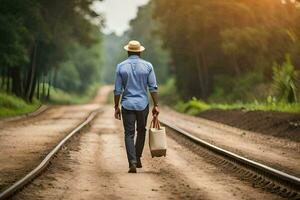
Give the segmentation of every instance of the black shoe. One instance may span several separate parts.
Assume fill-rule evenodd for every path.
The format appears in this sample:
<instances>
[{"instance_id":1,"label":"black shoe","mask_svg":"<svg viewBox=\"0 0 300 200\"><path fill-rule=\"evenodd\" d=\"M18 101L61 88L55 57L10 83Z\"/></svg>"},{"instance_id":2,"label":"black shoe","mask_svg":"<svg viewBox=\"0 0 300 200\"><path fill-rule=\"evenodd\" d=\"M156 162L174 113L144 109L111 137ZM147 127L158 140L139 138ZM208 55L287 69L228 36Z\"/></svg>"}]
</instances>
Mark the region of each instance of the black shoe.
<instances>
[{"instance_id":1,"label":"black shoe","mask_svg":"<svg viewBox=\"0 0 300 200\"><path fill-rule=\"evenodd\" d=\"M130 165L128 173L136 173L137 172L136 168L136 166L137 168L136 163L130 163Z\"/></svg>"},{"instance_id":2,"label":"black shoe","mask_svg":"<svg viewBox=\"0 0 300 200\"><path fill-rule=\"evenodd\" d=\"M140 159L137 159L137 162L136 167L138 168L142 168L142 164Z\"/></svg>"}]
</instances>

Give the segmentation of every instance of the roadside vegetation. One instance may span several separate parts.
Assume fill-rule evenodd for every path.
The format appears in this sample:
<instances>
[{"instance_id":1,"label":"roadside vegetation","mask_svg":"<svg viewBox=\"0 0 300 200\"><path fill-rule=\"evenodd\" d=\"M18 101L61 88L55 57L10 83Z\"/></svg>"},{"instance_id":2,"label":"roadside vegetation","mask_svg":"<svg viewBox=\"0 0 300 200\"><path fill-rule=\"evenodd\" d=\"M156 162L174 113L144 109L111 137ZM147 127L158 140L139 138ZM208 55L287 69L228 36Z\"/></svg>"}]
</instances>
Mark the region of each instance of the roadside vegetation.
<instances>
[{"instance_id":1,"label":"roadside vegetation","mask_svg":"<svg viewBox=\"0 0 300 200\"><path fill-rule=\"evenodd\" d=\"M160 99L164 105L168 105L178 111L193 115L197 115L202 112L207 110L214 109L227 110L240 109L250 111L258 110L267 111L274 111L296 113L300 113L300 104L298 101L294 102L288 102L284 100L277 100L275 96L271 96L266 97L266 99L258 101L259 100L255 100L251 102L230 102L232 101L225 102L224 100L219 102L217 101L204 101L195 97L194 97L187 101L183 101L180 97L177 91L175 84L175 79L168 79L167 83L160 86ZM273 87L276 88L277 81Z\"/></svg>"},{"instance_id":2,"label":"roadside vegetation","mask_svg":"<svg viewBox=\"0 0 300 200\"><path fill-rule=\"evenodd\" d=\"M266 102L241 103L232 103L228 104L214 103L207 103L202 101L195 98L192 99L186 102L178 102L174 107L177 111L182 112L189 113L187 114L197 115L202 112L208 110L212 109L229 110L240 109L250 111L260 110L265 111L277 111L282 112L299 113L300 111L300 103L291 103L293 104L281 102L277 103L271 102L270 103Z\"/></svg>"},{"instance_id":3,"label":"roadside vegetation","mask_svg":"<svg viewBox=\"0 0 300 200\"><path fill-rule=\"evenodd\" d=\"M122 47L131 39L139 40L146 48L141 57L152 62L157 76L161 100L166 104L180 111L195 114L208 109L273 110L287 112L299 112L300 90L300 5L299 1L265 0L258 1L248 0L190 0L186 1L178 0L150 0L148 4L140 7L135 19L131 20L129 30L122 35L102 33L103 17L93 11L92 4L98 0L63 0L59 1L3 0L0 7L0 95L21 99L28 105L42 103L65 104L74 104L87 102L93 95L97 84L113 84L116 64L127 58L127 54ZM3 103L0 110L7 110Z\"/></svg>"},{"instance_id":4,"label":"roadside vegetation","mask_svg":"<svg viewBox=\"0 0 300 200\"><path fill-rule=\"evenodd\" d=\"M28 102L21 98L14 95L10 93L6 93L5 91L0 91L0 118L9 117L20 115L36 111L42 104L55 104L64 105L79 104L88 103L96 94L101 84L93 84L82 94L66 92L64 90L52 87L51 88L51 95L49 99L40 99L38 100L35 96L32 101L33 102ZM44 86L48 87L47 85Z\"/></svg>"},{"instance_id":5,"label":"roadside vegetation","mask_svg":"<svg viewBox=\"0 0 300 200\"><path fill-rule=\"evenodd\" d=\"M177 0L171 2L167 0L151 0L148 4L139 8L138 17L130 22L130 30L126 33L126 37L140 40L151 50L143 52L142 57L154 63L155 70L158 75L159 88L161 101L179 111L194 114L211 109L229 110L234 109L275 111L286 112L300 112L299 98L300 94L300 23L300 4L296 1L267 0L257 1L247 0L243 1L235 0L226 1L220 0L189 0L188 2ZM155 61L160 58L160 62Z\"/></svg>"},{"instance_id":6,"label":"roadside vegetation","mask_svg":"<svg viewBox=\"0 0 300 200\"><path fill-rule=\"evenodd\" d=\"M249 95L248 99L255 99L252 101L245 102L241 101L239 102L237 101L233 102L228 94L225 99L223 94L215 94L211 96L209 101L206 102L195 97L188 101L184 102L177 96L170 100L169 96L176 90L174 84L163 86L162 93L163 98L162 100L169 103L178 111L183 112L194 115L197 115L201 112L212 109L230 110L235 109L242 109L250 111L258 110L269 111L274 111L296 113L300 113L300 104L298 98L298 91L299 71L296 71L290 60L288 55L286 60L281 67L277 64L274 64L273 71L273 82L270 88L269 92L269 96L266 97L266 99L261 99L257 100L253 95L253 90L252 92L250 87L248 91L246 89L245 96ZM235 94L239 94L243 91L240 91L240 93L232 93ZM239 99L243 99L241 96Z\"/></svg>"},{"instance_id":7,"label":"roadside vegetation","mask_svg":"<svg viewBox=\"0 0 300 200\"><path fill-rule=\"evenodd\" d=\"M82 94L74 93L68 93L63 90L57 88L53 88L52 90L52 94L50 98L47 102L51 104L65 104L63 105L72 104L80 104L87 103L96 96L96 94L98 90L101 85L96 83L92 85Z\"/></svg>"},{"instance_id":8,"label":"roadside vegetation","mask_svg":"<svg viewBox=\"0 0 300 200\"><path fill-rule=\"evenodd\" d=\"M29 103L22 99L15 96L15 95L4 93L6 92L0 92L0 119L4 117L10 117L23 114L32 112L38 109L40 105L40 103L36 100L34 100L30 103Z\"/></svg>"},{"instance_id":9,"label":"roadside vegetation","mask_svg":"<svg viewBox=\"0 0 300 200\"><path fill-rule=\"evenodd\" d=\"M94 85L100 83L102 59L101 50L101 41L102 35L101 30L103 22L102 16L94 12L91 7L96 0L84 0L38 1L26 0L22 1L14 0L2 0L0 8L0 20L1 24L0 31L0 95L8 100L0 103L0 111L2 116L34 110L36 104L46 103L65 104L69 104L87 102L95 91Z\"/></svg>"}]
</instances>

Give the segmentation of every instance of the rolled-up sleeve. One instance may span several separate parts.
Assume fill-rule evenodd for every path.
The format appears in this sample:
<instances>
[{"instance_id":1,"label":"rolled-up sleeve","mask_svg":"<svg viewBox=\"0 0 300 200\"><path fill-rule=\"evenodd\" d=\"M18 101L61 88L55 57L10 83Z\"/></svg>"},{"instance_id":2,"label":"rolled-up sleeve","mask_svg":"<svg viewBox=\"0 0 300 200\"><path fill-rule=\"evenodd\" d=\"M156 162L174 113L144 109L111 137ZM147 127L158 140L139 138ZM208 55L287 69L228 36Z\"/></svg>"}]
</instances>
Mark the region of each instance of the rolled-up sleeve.
<instances>
[{"instance_id":1,"label":"rolled-up sleeve","mask_svg":"<svg viewBox=\"0 0 300 200\"><path fill-rule=\"evenodd\" d=\"M120 72L120 67L121 66L117 65L115 75L115 82L114 95L117 96L121 95L122 93L122 80Z\"/></svg>"},{"instance_id":2,"label":"rolled-up sleeve","mask_svg":"<svg viewBox=\"0 0 300 200\"><path fill-rule=\"evenodd\" d=\"M158 88L155 74L154 70L152 65L150 65L150 71L147 82L148 86L150 92L157 92Z\"/></svg>"}]
</instances>

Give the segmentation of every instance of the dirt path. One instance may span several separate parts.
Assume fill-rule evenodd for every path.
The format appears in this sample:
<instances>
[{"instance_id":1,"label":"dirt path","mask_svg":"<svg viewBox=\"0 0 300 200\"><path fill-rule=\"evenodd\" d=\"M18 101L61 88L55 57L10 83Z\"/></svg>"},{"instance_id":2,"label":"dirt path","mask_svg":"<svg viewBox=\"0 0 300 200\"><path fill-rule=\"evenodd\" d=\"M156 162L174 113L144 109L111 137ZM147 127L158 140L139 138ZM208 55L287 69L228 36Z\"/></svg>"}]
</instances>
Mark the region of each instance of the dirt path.
<instances>
[{"instance_id":1,"label":"dirt path","mask_svg":"<svg viewBox=\"0 0 300 200\"><path fill-rule=\"evenodd\" d=\"M297 176L300 176L300 143L281 138L260 134L235 128L222 124L196 117L185 115L171 110L167 108L163 108L161 114L161 118L199 137L200 138L224 148L232 151L244 156L255 160Z\"/></svg>"},{"instance_id":2,"label":"dirt path","mask_svg":"<svg viewBox=\"0 0 300 200\"><path fill-rule=\"evenodd\" d=\"M251 187L250 184L242 182L218 169L213 165L209 164L202 158L196 155L186 148L180 145L172 139L168 137L168 154L166 158L159 158L151 159L149 151L147 141L142 161L144 166L137 174L127 174L128 166L124 144L123 129L120 122L113 119L113 110L110 105L105 107L105 112L97 117L88 131L81 134L75 138L58 154L57 158L52 161L52 164L46 172L36 179L27 187L13 198L16 199L113 199L128 199L132 200L139 199L228 199L232 200L239 199L281 199L273 195Z\"/></svg>"},{"instance_id":3,"label":"dirt path","mask_svg":"<svg viewBox=\"0 0 300 200\"><path fill-rule=\"evenodd\" d=\"M111 90L108 88L102 88L101 92L99 92L97 97L98 103L94 102L94 104L70 106L58 106L52 107L38 116L14 122L10 122L0 125L0 150L1 148L0 157L0 191L1 191L33 169L60 140L86 118L91 111L99 107L99 103L103 103L106 98L106 93Z\"/></svg>"}]
</instances>

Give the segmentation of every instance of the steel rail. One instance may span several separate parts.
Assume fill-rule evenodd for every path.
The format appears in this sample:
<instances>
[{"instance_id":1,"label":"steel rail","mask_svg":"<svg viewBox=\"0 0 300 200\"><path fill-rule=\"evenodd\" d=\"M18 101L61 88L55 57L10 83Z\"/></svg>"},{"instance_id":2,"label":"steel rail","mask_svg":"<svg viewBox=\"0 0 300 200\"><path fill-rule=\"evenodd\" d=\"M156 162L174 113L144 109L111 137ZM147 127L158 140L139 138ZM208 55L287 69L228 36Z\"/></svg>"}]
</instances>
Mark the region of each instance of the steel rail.
<instances>
[{"instance_id":1,"label":"steel rail","mask_svg":"<svg viewBox=\"0 0 300 200\"><path fill-rule=\"evenodd\" d=\"M55 155L61 148L69 139L80 131L92 121L101 110L99 109L95 109L97 110L92 111L83 123L82 123L69 133L65 138L61 140L59 144L49 153L47 155L41 162L40 164L22 178L6 189L0 194L0 200L6 199L10 197L14 194L19 190L21 189L36 177L49 165L51 160Z\"/></svg>"},{"instance_id":2,"label":"steel rail","mask_svg":"<svg viewBox=\"0 0 300 200\"><path fill-rule=\"evenodd\" d=\"M175 132L179 133L187 139L212 151L222 156L225 156L230 158L244 165L250 166L263 172L270 175L274 176L278 179L287 182L292 185L298 190L300 190L300 178L286 173L281 171L265 165L244 157L236 154L227 150L223 149L201 139L191 134L186 131L179 128L169 123L164 120L160 120L162 124L166 126L168 128L175 131Z\"/></svg>"}]
</instances>

